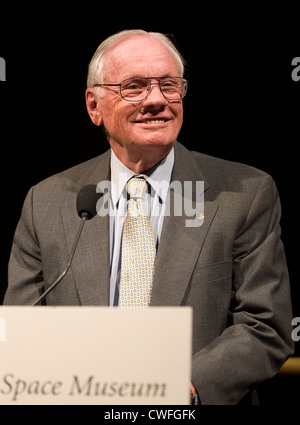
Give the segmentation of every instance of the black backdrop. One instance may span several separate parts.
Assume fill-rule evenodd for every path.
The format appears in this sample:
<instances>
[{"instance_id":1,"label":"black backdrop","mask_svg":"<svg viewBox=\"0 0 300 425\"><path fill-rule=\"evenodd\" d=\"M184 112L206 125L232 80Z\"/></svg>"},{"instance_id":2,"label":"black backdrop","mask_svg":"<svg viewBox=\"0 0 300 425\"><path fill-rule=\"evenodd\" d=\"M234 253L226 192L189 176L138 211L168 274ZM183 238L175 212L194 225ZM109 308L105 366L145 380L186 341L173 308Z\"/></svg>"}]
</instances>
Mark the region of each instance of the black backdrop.
<instances>
[{"instance_id":1,"label":"black backdrop","mask_svg":"<svg viewBox=\"0 0 300 425\"><path fill-rule=\"evenodd\" d=\"M102 131L91 123L85 108L84 95L87 66L96 48L104 38L117 31L136 28L172 34L187 63L186 77L189 82L189 91L184 101L185 115L184 123L179 139L188 148L227 159L246 163L264 170L272 175L278 187L282 203L282 236L286 249L291 281L294 317L300 316L297 243L299 224L298 180L299 159L296 147L299 141L299 105L300 83L292 80L292 59L300 55L297 30L291 22L282 17L246 21L244 12L231 21L224 19L222 25L200 11L179 9L174 21L162 7L145 8L137 17L125 11L110 10L103 12L99 3L92 11L82 9L82 17L75 20L71 12L62 17L60 11L48 9L30 11L26 9L4 13L1 17L0 40L0 56L6 60L6 82L0 82L1 214L1 239L0 304L6 288L7 264L13 236L24 198L30 186L50 175L104 152L108 146ZM296 354L299 355L299 342L296 346Z\"/></svg>"}]
</instances>

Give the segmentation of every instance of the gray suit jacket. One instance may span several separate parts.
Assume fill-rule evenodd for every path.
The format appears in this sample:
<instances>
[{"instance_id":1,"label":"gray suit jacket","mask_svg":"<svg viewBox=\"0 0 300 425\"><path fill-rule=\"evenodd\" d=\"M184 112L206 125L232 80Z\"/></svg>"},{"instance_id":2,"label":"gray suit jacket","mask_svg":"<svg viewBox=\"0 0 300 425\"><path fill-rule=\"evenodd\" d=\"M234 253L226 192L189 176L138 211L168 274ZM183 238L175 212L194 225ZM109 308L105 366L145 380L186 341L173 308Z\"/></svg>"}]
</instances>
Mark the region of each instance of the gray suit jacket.
<instances>
[{"instance_id":1,"label":"gray suit jacket","mask_svg":"<svg viewBox=\"0 0 300 425\"><path fill-rule=\"evenodd\" d=\"M176 142L172 180L185 181L205 181L204 225L197 227L185 227L186 216L165 216L157 257L151 306L170 306L187 305L193 307L193 357L192 380L203 404L234 404L243 398L252 387L275 374L293 350L291 335L291 308L288 275L283 247L280 237L280 201L272 178L263 172L248 166L215 158L188 150ZM29 190L15 235L9 266L9 284L4 304L32 304L44 289L52 283L65 267L79 224L79 218L76 211L76 197L79 190L86 184L110 179L110 152L51 177ZM107 306L109 302L110 261L109 254L109 217L96 217L86 223L71 268L65 278L47 297L47 305L92 305Z\"/></svg>"}]
</instances>

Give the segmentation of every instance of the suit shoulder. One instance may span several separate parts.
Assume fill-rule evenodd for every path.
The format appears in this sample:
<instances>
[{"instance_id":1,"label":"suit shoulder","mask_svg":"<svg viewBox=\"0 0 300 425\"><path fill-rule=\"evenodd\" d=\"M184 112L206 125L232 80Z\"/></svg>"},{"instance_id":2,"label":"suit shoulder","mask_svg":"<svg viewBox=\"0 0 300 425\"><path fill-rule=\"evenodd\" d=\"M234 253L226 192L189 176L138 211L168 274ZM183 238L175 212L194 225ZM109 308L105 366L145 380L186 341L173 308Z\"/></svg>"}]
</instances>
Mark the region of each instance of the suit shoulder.
<instances>
[{"instance_id":1,"label":"suit shoulder","mask_svg":"<svg viewBox=\"0 0 300 425\"><path fill-rule=\"evenodd\" d=\"M91 173L97 173L96 169L99 168L99 171L104 165L105 159L109 159L108 151L106 153L93 158L81 163L48 177L37 184L36 187L41 188L47 186L51 186L59 184L66 187L70 187L77 186L79 182L84 181L85 177L87 180Z\"/></svg>"},{"instance_id":2,"label":"suit shoulder","mask_svg":"<svg viewBox=\"0 0 300 425\"><path fill-rule=\"evenodd\" d=\"M250 198L256 194L258 190L264 189L273 197L273 193L277 193L277 187L272 177L264 171L252 166L243 163L227 160L201 153L192 151L191 153L204 178L213 189L219 193L234 193L247 194Z\"/></svg>"},{"instance_id":3,"label":"suit shoulder","mask_svg":"<svg viewBox=\"0 0 300 425\"><path fill-rule=\"evenodd\" d=\"M77 194L81 187L87 184L96 184L104 178L108 178L108 174L110 158L109 150L103 154L55 174L37 183L33 188L34 193L36 198L43 199L47 199L51 198L56 203L62 203L63 201L67 201L68 194Z\"/></svg>"},{"instance_id":4,"label":"suit shoulder","mask_svg":"<svg viewBox=\"0 0 300 425\"><path fill-rule=\"evenodd\" d=\"M198 164L204 175L207 175L211 179L212 176L216 176L218 179L223 176L227 178L227 179L232 178L259 178L257 179L266 178L272 178L269 174L262 170L244 163L237 162L220 158L205 154L194 151L191 151L191 153Z\"/></svg>"}]
</instances>

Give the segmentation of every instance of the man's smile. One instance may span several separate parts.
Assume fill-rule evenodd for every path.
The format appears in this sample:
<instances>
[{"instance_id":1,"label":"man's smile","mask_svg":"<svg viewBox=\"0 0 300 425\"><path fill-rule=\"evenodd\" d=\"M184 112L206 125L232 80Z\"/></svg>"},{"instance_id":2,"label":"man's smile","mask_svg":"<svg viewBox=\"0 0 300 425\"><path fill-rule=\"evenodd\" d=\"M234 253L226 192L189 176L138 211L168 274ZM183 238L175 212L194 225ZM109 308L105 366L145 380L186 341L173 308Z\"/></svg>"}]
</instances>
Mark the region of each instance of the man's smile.
<instances>
[{"instance_id":1,"label":"man's smile","mask_svg":"<svg viewBox=\"0 0 300 425\"><path fill-rule=\"evenodd\" d=\"M165 126L170 120L170 118L160 117L152 117L150 118L146 118L138 120L135 121L135 124L147 125L156 126Z\"/></svg>"}]
</instances>

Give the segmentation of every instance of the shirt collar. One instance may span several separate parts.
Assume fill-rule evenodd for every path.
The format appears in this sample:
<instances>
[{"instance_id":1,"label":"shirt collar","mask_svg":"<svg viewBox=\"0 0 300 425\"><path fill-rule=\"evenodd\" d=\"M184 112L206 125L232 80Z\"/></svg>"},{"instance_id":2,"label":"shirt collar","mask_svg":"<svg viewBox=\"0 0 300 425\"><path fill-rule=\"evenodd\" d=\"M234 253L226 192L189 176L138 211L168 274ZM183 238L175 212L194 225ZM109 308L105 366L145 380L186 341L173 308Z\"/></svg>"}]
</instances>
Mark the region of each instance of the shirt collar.
<instances>
[{"instance_id":1,"label":"shirt collar","mask_svg":"<svg viewBox=\"0 0 300 425\"><path fill-rule=\"evenodd\" d=\"M157 165L146 174L138 174L138 176L143 176L157 193L163 202L166 202L172 172L174 163L174 149L173 147L169 154ZM125 197L126 191L125 187L128 180L136 175L133 171L127 168L116 156L111 149L111 199L114 206L115 207L122 193L123 193Z\"/></svg>"}]
</instances>

